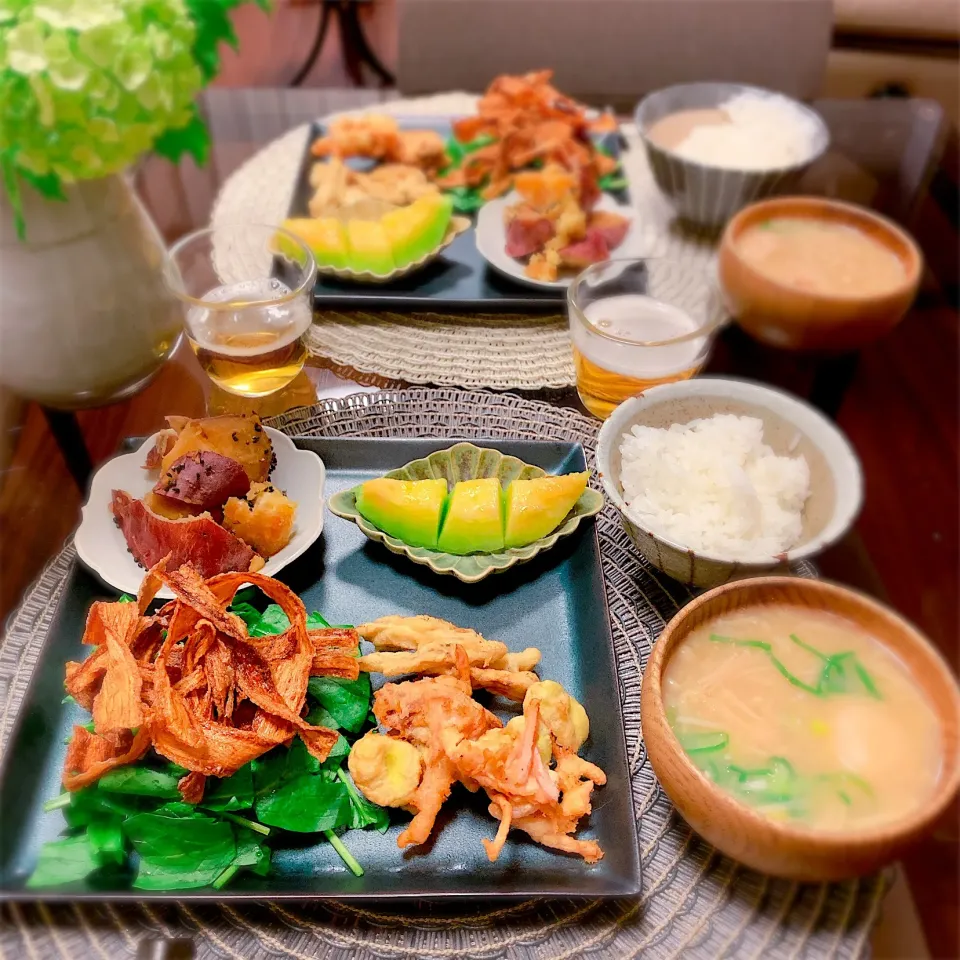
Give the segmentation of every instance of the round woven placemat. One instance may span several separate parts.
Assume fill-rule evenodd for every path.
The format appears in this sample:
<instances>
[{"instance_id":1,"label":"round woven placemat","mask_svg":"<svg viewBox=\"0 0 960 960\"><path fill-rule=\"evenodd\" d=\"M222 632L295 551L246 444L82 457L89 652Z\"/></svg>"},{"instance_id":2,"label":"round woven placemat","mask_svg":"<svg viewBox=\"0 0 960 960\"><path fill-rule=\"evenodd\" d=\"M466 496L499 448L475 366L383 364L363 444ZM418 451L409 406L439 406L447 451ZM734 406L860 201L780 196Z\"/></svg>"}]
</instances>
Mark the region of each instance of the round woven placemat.
<instances>
[{"instance_id":1,"label":"round woven placemat","mask_svg":"<svg viewBox=\"0 0 960 960\"><path fill-rule=\"evenodd\" d=\"M528 316L493 313L455 316L438 312L342 311L318 310L307 339L311 353L355 370L411 383L476 388L535 390L573 386L575 377L565 310L561 303L556 314ZM310 128L303 124L270 143L234 172L224 185L213 207L213 225L240 222L280 223L287 215ZM671 209L656 189L644 151L633 125L624 125L623 134L628 146L622 160L648 255L676 259L688 270L691 283L709 282L714 240L684 232L676 223ZM472 112L477 98L468 94L453 93L423 98L394 100L363 109L414 117L463 115Z\"/></svg>"},{"instance_id":2,"label":"round woven placemat","mask_svg":"<svg viewBox=\"0 0 960 960\"><path fill-rule=\"evenodd\" d=\"M66 905L3 904L0 949L9 958L129 957L144 939L191 937L198 957L393 960L464 958L527 960L567 960L587 956L617 960L643 958L853 958L863 953L885 889L885 879L877 877L830 885L802 885L763 877L726 859L696 837L676 815L651 772L639 731L640 676L654 640L676 609L690 598L688 589L651 569L632 548L611 505L597 517L606 589L618 661L619 687L631 765L631 785L641 841L643 892L639 899L608 901L534 900L497 909L420 903L397 912L388 905L361 906L342 902L276 903ZM290 434L335 437L437 437L489 439L513 437L581 442L592 462L598 424L575 412L512 396L454 390L414 390L354 395L291 411L271 422ZM9 736L11 724L52 621L67 571L77 558L70 541L45 570L10 621L8 635L0 651L0 750Z\"/></svg>"}]
</instances>

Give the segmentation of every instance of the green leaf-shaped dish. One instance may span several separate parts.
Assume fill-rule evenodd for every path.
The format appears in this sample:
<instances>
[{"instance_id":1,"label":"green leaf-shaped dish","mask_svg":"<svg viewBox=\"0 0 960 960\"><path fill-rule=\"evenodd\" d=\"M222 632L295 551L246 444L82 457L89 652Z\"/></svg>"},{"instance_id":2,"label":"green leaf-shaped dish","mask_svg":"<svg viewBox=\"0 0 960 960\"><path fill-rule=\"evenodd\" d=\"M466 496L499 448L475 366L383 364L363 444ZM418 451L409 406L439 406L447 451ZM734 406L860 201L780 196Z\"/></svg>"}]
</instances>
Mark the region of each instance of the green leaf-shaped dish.
<instances>
[{"instance_id":1,"label":"green leaf-shaped dish","mask_svg":"<svg viewBox=\"0 0 960 960\"><path fill-rule=\"evenodd\" d=\"M597 515L603 507L603 495L587 487L567 516L549 535L522 547L510 548L494 553L455 555L419 546L411 546L378 528L360 514L355 503L358 487L332 495L327 503L331 511L339 517L354 522L369 539L382 543L393 553L407 556L413 562L430 567L435 573L455 576L462 581L472 583L532 558L554 546L559 539L574 532L582 519ZM385 474L386 478L413 480L445 478L450 486L459 481L485 477L497 477L504 488L515 479L531 479L545 476L547 471L490 448L481 448L466 442L461 442Z\"/></svg>"}]
</instances>

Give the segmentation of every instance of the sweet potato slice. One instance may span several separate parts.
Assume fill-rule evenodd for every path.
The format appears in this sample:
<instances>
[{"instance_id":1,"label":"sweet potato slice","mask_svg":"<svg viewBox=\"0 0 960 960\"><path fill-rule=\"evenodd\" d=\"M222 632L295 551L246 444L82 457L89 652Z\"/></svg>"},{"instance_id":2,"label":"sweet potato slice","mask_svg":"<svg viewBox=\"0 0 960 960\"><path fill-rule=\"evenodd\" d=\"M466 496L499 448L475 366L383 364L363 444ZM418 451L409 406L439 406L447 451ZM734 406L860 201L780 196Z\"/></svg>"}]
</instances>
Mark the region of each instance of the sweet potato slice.
<instances>
[{"instance_id":1,"label":"sweet potato slice","mask_svg":"<svg viewBox=\"0 0 960 960\"><path fill-rule=\"evenodd\" d=\"M186 454L201 451L213 451L238 462L243 468L251 482L266 480L274 466L275 459L270 439L256 416L227 415L186 421L181 418L168 417L171 428L177 431L176 440L171 445L167 436L162 432L163 453L161 464L161 479L168 474L172 465ZM148 464L156 459L148 457Z\"/></svg>"},{"instance_id":2,"label":"sweet potato slice","mask_svg":"<svg viewBox=\"0 0 960 960\"><path fill-rule=\"evenodd\" d=\"M176 520L166 519L151 511L142 501L134 499L126 491L114 490L111 509L133 556L144 567L151 568L166 556L171 570L189 562L205 577L228 571L249 569L256 556L252 548L219 525L208 514Z\"/></svg>"},{"instance_id":3,"label":"sweet potato slice","mask_svg":"<svg viewBox=\"0 0 960 960\"><path fill-rule=\"evenodd\" d=\"M243 466L239 462L214 451L207 450L188 453L174 461L157 482L154 488L156 494L172 500L209 510L221 507L230 497L244 497L250 488L250 480Z\"/></svg>"}]
</instances>

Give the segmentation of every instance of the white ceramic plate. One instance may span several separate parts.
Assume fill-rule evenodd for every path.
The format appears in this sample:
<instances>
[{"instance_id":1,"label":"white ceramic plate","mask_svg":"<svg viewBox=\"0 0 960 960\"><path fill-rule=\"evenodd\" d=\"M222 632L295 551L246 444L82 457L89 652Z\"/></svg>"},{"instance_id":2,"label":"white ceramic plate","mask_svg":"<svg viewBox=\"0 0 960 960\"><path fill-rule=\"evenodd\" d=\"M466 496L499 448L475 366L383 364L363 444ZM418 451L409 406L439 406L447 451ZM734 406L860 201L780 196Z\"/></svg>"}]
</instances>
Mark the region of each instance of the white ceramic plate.
<instances>
[{"instance_id":1,"label":"white ceramic plate","mask_svg":"<svg viewBox=\"0 0 960 960\"><path fill-rule=\"evenodd\" d=\"M157 471L147 471L143 466L149 450L154 446L156 434L146 440L137 451L116 457L103 465L94 475L89 497L82 509L82 519L75 536L76 549L80 560L106 583L121 592L136 594L145 572L129 552L123 534L114 521L110 507L113 489L121 489L138 499L152 489L157 479ZM290 437L266 426L278 462L270 480L297 504L293 537L286 547L268 560L260 572L274 576L315 542L322 530L325 477L325 466L314 452L297 449ZM174 595L164 587L157 595L168 600Z\"/></svg>"},{"instance_id":2,"label":"white ceramic plate","mask_svg":"<svg viewBox=\"0 0 960 960\"><path fill-rule=\"evenodd\" d=\"M542 281L533 279L525 275L526 262L509 256L506 252L506 228L504 222L504 212L507 207L519 201L521 197L515 192L488 202L479 211L475 230L477 249L492 267L502 274L527 285L551 288L567 288L577 275L577 271L572 271L556 281ZM617 203L609 194L603 193L596 205L596 210L620 214L632 221L623 242L610 255L616 258L642 257L648 254L647 244L636 221L636 210L631 206Z\"/></svg>"}]
</instances>

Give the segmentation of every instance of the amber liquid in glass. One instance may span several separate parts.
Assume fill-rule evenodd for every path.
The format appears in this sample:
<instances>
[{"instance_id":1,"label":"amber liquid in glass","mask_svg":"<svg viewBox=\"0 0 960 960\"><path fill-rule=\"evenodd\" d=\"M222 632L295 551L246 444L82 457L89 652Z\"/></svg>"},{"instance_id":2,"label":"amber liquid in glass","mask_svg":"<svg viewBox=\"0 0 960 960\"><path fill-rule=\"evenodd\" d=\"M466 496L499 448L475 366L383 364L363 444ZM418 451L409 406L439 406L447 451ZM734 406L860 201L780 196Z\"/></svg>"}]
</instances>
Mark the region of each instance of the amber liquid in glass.
<instances>
[{"instance_id":1,"label":"amber liquid in glass","mask_svg":"<svg viewBox=\"0 0 960 960\"><path fill-rule=\"evenodd\" d=\"M190 343L204 371L214 383L230 393L250 398L263 397L284 388L294 380L303 368L307 352L300 336L278 347L276 335L266 331L227 339L221 352L206 345L202 346L191 338ZM242 353L234 352L242 348ZM239 340L243 343L230 342Z\"/></svg>"},{"instance_id":2,"label":"amber liquid in glass","mask_svg":"<svg viewBox=\"0 0 960 960\"><path fill-rule=\"evenodd\" d=\"M587 305L583 312L587 323L577 320L571 328L578 395L588 410L603 420L623 401L655 385L692 378L700 370L706 355L706 337L690 337L698 331L695 321L680 309L639 294L627 294L596 301Z\"/></svg>"},{"instance_id":3,"label":"amber liquid in glass","mask_svg":"<svg viewBox=\"0 0 960 960\"><path fill-rule=\"evenodd\" d=\"M302 370L307 354L304 337L313 317L307 298L298 297L270 302L270 297L282 297L291 291L274 278L224 286L209 292L203 299L211 305L191 308L187 324L190 343L204 371L217 386L230 393L249 398L263 397L281 390L293 381ZM221 302L223 307L212 306Z\"/></svg>"},{"instance_id":4,"label":"amber liquid in glass","mask_svg":"<svg viewBox=\"0 0 960 960\"><path fill-rule=\"evenodd\" d=\"M598 419L606 419L619 404L651 387L664 383L690 379L700 371L700 364L661 377L649 378L632 377L610 371L591 361L574 347L573 353L578 394L585 407Z\"/></svg>"}]
</instances>

